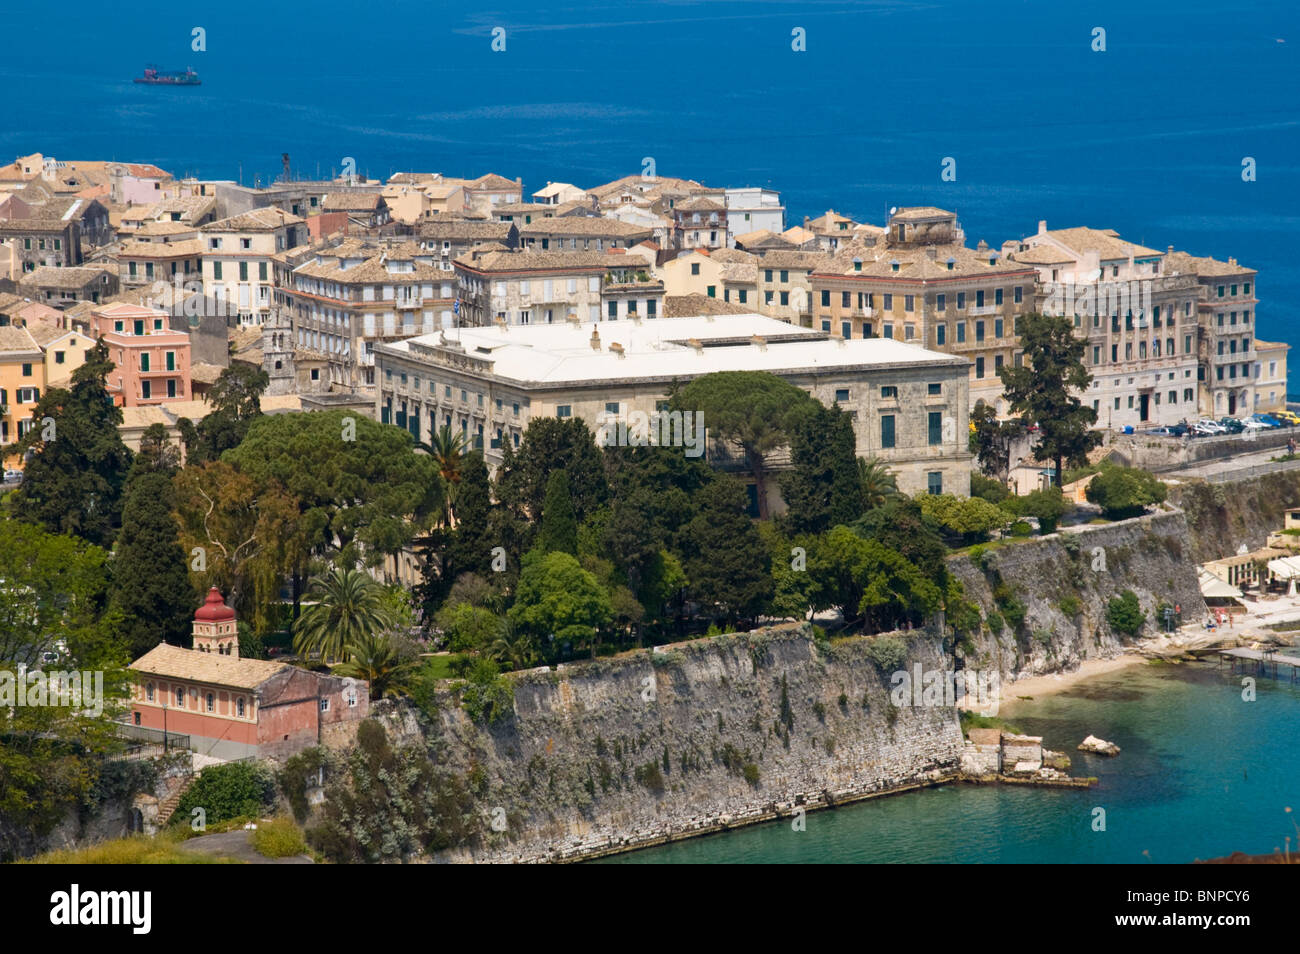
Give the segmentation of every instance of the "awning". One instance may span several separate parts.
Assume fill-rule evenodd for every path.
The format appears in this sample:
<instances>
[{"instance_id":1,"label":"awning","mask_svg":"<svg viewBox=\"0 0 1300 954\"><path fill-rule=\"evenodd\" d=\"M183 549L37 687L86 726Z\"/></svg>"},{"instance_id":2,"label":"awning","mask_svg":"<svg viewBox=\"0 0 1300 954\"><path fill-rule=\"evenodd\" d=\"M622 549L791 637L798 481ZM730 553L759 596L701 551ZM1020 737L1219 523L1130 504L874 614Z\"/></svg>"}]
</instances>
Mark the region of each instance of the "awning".
<instances>
[{"instance_id":1,"label":"awning","mask_svg":"<svg viewBox=\"0 0 1300 954\"><path fill-rule=\"evenodd\" d=\"M1242 592L1237 588L1223 581L1207 570L1199 569L1199 580L1200 588L1203 598L1230 598L1237 599L1243 596Z\"/></svg>"},{"instance_id":2,"label":"awning","mask_svg":"<svg viewBox=\"0 0 1300 954\"><path fill-rule=\"evenodd\" d=\"M1285 580L1296 578L1300 578L1300 557L1284 557L1268 561L1268 568L1274 577Z\"/></svg>"}]
</instances>

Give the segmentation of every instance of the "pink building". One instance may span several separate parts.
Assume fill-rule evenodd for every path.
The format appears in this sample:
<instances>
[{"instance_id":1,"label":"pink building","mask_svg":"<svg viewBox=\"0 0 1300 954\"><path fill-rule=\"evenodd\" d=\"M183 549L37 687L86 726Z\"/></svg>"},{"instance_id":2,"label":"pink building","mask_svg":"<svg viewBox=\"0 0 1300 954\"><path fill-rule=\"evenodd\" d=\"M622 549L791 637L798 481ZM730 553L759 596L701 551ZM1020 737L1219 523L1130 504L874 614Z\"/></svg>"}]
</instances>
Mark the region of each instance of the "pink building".
<instances>
[{"instance_id":1,"label":"pink building","mask_svg":"<svg viewBox=\"0 0 1300 954\"><path fill-rule=\"evenodd\" d=\"M116 368L109 376L108 387L117 406L132 407L190 400L192 396L191 377L191 348L188 332L171 330L167 313L161 310L121 302L105 305L89 312L89 334L93 337L102 337Z\"/></svg>"},{"instance_id":2,"label":"pink building","mask_svg":"<svg viewBox=\"0 0 1300 954\"><path fill-rule=\"evenodd\" d=\"M214 586L194 618L192 650L161 643L133 663L132 724L188 737L192 751L230 760L252 756L282 758L325 741L331 727L364 719L369 713L369 689L365 681L319 674L283 663L240 658L236 615Z\"/></svg>"}]
</instances>

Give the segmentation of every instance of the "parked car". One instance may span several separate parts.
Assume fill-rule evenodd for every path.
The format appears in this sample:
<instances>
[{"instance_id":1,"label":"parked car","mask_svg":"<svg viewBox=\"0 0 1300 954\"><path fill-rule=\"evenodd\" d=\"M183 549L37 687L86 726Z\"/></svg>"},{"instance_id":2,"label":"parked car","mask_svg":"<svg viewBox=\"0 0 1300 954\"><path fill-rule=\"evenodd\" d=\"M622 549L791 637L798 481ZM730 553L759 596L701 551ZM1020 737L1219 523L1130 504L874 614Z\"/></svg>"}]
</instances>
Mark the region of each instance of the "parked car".
<instances>
[{"instance_id":1,"label":"parked car","mask_svg":"<svg viewBox=\"0 0 1300 954\"><path fill-rule=\"evenodd\" d=\"M1189 427L1184 421L1176 424L1168 426L1168 430L1175 436L1182 437L1188 435L1190 431Z\"/></svg>"},{"instance_id":2,"label":"parked car","mask_svg":"<svg viewBox=\"0 0 1300 954\"><path fill-rule=\"evenodd\" d=\"M1202 430L1209 434L1220 434L1227 433L1226 428L1218 422L1210 419L1202 419L1196 423Z\"/></svg>"},{"instance_id":3,"label":"parked car","mask_svg":"<svg viewBox=\"0 0 1300 954\"><path fill-rule=\"evenodd\" d=\"M1171 428L1167 426L1158 426L1147 431L1146 434L1154 436L1177 436Z\"/></svg>"},{"instance_id":4,"label":"parked car","mask_svg":"<svg viewBox=\"0 0 1300 954\"><path fill-rule=\"evenodd\" d=\"M3 482L8 483L21 482L23 478L23 472L15 469L5 469L3 477Z\"/></svg>"},{"instance_id":5,"label":"parked car","mask_svg":"<svg viewBox=\"0 0 1300 954\"><path fill-rule=\"evenodd\" d=\"M1281 428L1283 425L1281 421L1269 414L1254 414L1251 419L1256 420L1268 428Z\"/></svg>"},{"instance_id":6,"label":"parked car","mask_svg":"<svg viewBox=\"0 0 1300 954\"><path fill-rule=\"evenodd\" d=\"M1220 431L1212 429L1203 422L1198 422L1190 426L1191 433L1195 436L1204 437L1216 436Z\"/></svg>"},{"instance_id":7,"label":"parked car","mask_svg":"<svg viewBox=\"0 0 1300 954\"><path fill-rule=\"evenodd\" d=\"M1281 410L1279 411L1271 412L1273 416L1281 421L1286 425L1293 426L1300 425L1300 416L1288 410Z\"/></svg>"},{"instance_id":8,"label":"parked car","mask_svg":"<svg viewBox=\"0 0 1300 954\"><path fill-rule=\"evenodd\" d=\"M1239 434L1245 429L1243 423L1237 419L1229 417L1220 418L1219 424L1224 427L1227 433L1234 434Z\"/></svg>"},{"instance_id":9,"label":"parked car","mask_svg":"<svg viewBox=\"0 0 1300 954\"><path fill-rule=\"evenodd\" d=\"M1268 429L1266 425L1256 420L1248 418L1241 421L1243 431L1256 432Z\"/></svg>"}]
</instances>

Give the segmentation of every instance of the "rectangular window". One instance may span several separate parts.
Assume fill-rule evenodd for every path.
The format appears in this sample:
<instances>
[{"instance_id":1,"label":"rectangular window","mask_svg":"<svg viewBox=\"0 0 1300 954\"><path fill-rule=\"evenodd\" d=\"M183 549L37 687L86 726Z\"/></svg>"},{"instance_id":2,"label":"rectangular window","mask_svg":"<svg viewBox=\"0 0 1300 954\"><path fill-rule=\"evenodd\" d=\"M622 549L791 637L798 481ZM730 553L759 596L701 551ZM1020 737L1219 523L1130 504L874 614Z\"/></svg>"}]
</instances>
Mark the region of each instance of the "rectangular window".
<instances>
[{"instance_id":1,"label":"rectangular window","mask_svg":"<svg viewBox=\"0 0 1300 954\"><path fill-rule=\"evenodd\" d=\"M568 418L572 416L572 410L570 405L559 405L557 408L557 418Z\"/></svg>"},{"instance_id":2,"label":"rectangular window","mask_svg":"<svg viewBox=\"0 0 1300 954\"><path fill-rule=\"evenodd\" d=\"M942 383L929 383L927 386L927 393L932 396L941 395L942 393Z\"/></svg>"},{"instance_id":3,"label":"rectangular window","mask_svg":"<svg viewBox=\"0 0 1300 954\"><path fill-rule=\"evenodd\" d=\"M1014 294L1013 298L1014 302L1018 304L1022 302L1022 286L1014 286Z\"/></svg>"},{"instance_id":4,"label":"rectangular window","mask_svg":"<svg viewBox=\"0 0 1300 954\"><path fill-rule=\"evenodd\" d=\"M956 341L963 344L966 340L966 329L965 322L956 322Z\"/></svg>"},{"instance_id":5,"label":"rectangular window","mask_svg":"<svg viewBox=\"0 0 1300 954\"><path fill-rule=\"evenodd\" d=\"M882 448L893 448L895 445L895 419L894 415L881 415L881 444Z\"/></svg>"},{"instance_id":6,"label":"rectangular window","mask_svg":"<svg viewBox=\"0 0 1300 954\"><path fill-rule=\"evenodd\" d=\"M983 342L985 337L985 326L984 321L978 319L975 323L975 339L977 343Z\"/></svg>"},{"instance_id":7,"label":"rectangular window","mask_svg":"<svg viewBox=\"0 0 1300 954\"><path fill-rule=\"evenodd\" d=\"M268 279L267 264L266 262L259 262L259 281L265 281Z\"/></svg>"},{"instance_id":8,"label":"rectangular window","mask_svg":"<svg viewBox=\"0 0 1300 954\"><path fill-rule=\"evenodd\" d=\"M932 446L942 444L942 416L941 412L930 412L928 415L928 443Z\"/></svg>"},{"instance_id":9,"label":"rectangular window","mask_svg":"<svg viewBox=\"0 0 1300 954\"><path fill-rule=\"evenodd\" d=\"M946 343L946 325L942 324L936 325L936 346L944 346Z\"/></svg>"},{"instance_id":10,"label":"rectangular window","mask_svg":"<svg viewBox=\"0 0 1300 954\"><path fill-rule=\"evenodd\" d=\"M958 292L956 296L956 308L960 310L965 308L965 292Z\"/></svg>"},{"instance_id":11,"label":"rectangular window","mask_svg":"<svg viewBox=\"0 0 1300 954\"><path fill-rule=\"evenodd\" d=\"M936 297L936 310L941 312L946 310L946 294L938 294Z\"/></svg>"},{"instance_id":12,"label":"rectangular window","mask_svg":"<svg viewBox=\"0 0 1300 954\"><path fill-rule=\"evenodd\" d=\"M830 307L830 290L821 290L821 305L824 307Z\"/></svg>"},{"instance_id":13,"label":"rectangular window","mask_svg":"<svg viewBox=\"0 0 1300 954\"><path fill-rule=\"evenodd\" d=\"M934 495L939 495L943 493L943 489L942 472L927 472L927 489L929 494Z\"/></svg>"},{"instance_id":14,"label":"rectangular window","mask_svg":"<svg viewBox=\"0 0 1300 954\"><path fill-rule=\"evenodd\" d=\"M905 312L914 312L914 295L905 295Z\"/></svg>"},{"instance_id":15,"label":"rectangular window","mask_svg":"<svg viewBox=\"0 0 1300 954\"><path fill-rule=\"evenodd\" d=\"M994 331L994 337L1000 339L1004 336L1004 323L1003 319L999 318L994 321L995 328Z\"/></svg>"},{"instance_id":16,"label":"rectangular window","mask_svg":"<svg viewBox=\"0 0 1300 954\"><path fill-rule=\"evenodd\" d=\"M835 392L835 403L847 403L849 399L849 389L837 389Z\"/></svg>"},{"instance_id":17,"label":"rectangular window","mask_svg":"<svg viewBox=\"0 0 1300 954\"><path fill-rule=\"evenodd\" d=\"M985 372L985 360L983 356L977 356L975 363L975 375L976 379L983 379Z\"/></svg>"},{"instance_id":18,"label":"rectangular window","mask_svg":"<svg viewBox=\"0 0 1300 954\"><path fill-rule=\"evenodd\" d=\"M882 399L897 399L898 395L898 390L896 386L881 386L881 395Z\"/></svg>"},{"instance_id":19,"label":"rectangular window","mask_svg":"<svg viewBox=\"0 0 1300 954\"><path fill-rule=\"evenodd\" d=\"M883 295L883 309L886 311L892 311L893 305L893 296L890 292Z\"/></svg>"}]
</instances>

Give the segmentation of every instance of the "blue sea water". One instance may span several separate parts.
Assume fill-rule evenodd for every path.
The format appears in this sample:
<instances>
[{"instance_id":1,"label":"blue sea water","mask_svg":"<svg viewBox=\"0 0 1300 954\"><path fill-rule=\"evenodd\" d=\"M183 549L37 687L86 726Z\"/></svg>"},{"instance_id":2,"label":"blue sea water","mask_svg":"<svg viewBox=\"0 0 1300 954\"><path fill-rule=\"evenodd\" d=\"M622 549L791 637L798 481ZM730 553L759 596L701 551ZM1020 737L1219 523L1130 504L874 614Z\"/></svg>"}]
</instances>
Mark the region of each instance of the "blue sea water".
<instances>
[{"instance_id":1,"label":"blue sea water","mask_svg":"<svg viewBox=\"0 0 1300 954\"><path fill-rule=\"evenodd\" d=\"M1300 734L1300 685L1260 677L1255 702L1243 702L1241 676L1205 663L1190 666L1139 666L1089 679L1056 696L1005 706L1003 714L1019 729L1044 736L1044 744L1072 757L1071 775L1098 777L1098 785L1087 790L949 785L808 814L805 831L794 831L789 821L775 822L606 859L616 863L1180 863L1244 851L1252 855L1297 849L1300 838L1300 765L1294 755ZM1113 759L1075 751L1076 745L1090 733L1118 743L1123 751Z\"/></svg>"},{"instance_id":2,"label":"blue sea water","mask_svg":"<svg viewBox=\"0 0 1300 954\"><path fill-rule=\"evenodd\" d=\"M1300 214L1300 8L1291 0L1103 2L856 0L499 1L474 7L409 0L364 4L334 0L271 3L230 0L212 8L146 0L120 5L68 0L56 6L10 4L2 20L0 159L36 150L59 157L153 161L176 173L267 182L280 173L280 154L288 151L298 174L330 174L349 156L371 177L412 169L473 176L488 170L523 179L529 192L551 180L590 184L641 171L643 157L653 157L659 174L693 177L712 185L765 185L782 190L792 223L830 208L878 224L894 205L936 204L959 212L970 242L1000 243L1036 230L1037 224L1112 227L1136 242L1237 259L1259 270L1259 333L1300 345L1294 310L1300 279L1296 237ZM136 86L129 80L151 61L164 69L194 66L204 84L191 90ZM1242 182L1243 157L1257 160L1257 182ZM956 159L956 182L939 179L944 157ZM206 30L206 52L191 51L192 28ZM493 28L505 28L506 51L491 50ZM791 50L794 28L806 30L806 52ZM1105 29L1106 51L1092 50L1096 27Z\"/></svg>"}]
</instances>

